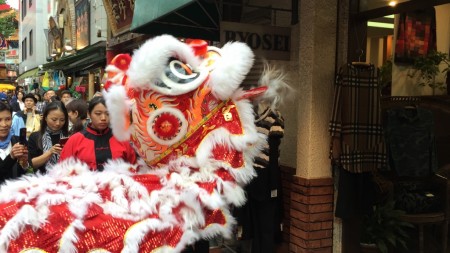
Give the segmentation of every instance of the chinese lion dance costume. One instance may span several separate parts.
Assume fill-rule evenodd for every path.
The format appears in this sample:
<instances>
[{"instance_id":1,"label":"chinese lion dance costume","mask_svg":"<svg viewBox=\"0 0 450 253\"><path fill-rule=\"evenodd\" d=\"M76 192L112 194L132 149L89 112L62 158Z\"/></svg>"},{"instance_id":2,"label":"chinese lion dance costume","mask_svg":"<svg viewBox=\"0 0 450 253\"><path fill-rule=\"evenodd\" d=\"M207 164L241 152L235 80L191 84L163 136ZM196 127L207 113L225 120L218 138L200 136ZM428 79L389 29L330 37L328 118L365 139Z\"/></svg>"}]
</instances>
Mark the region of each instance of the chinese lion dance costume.
<instances>
[{"instance_id":1,"label":"chinese lion dance costume","mask_svg":"<svg viewBox=\"0 0 450 253\"><path fill-rule=\"evenodd\" d=\"M131 142L140 158L140 162L136 166L123 161L110 161L102 172L91 171L87 166L75 158L63 161L48 169L48 174L28 175L5 183L0 190L0 252L179 252L197 240L218 235L231 236L234 220L229 211L231 205L239 206L245 203L245 194L242 187L254 177L253 159L265 141L254 125L254 114L250 98L266 92L264 85L251 90L241 90L240 85L253 65L253 54L249 47L239 42L228 43L221 48L208 46L205 41L197 40L184 43L167 34L149 40L134 52L133 56L122 54L115 57L106 69L108 76L104 93L111 119L111 127L117 139Z\"/></svg>"}]
</instances>

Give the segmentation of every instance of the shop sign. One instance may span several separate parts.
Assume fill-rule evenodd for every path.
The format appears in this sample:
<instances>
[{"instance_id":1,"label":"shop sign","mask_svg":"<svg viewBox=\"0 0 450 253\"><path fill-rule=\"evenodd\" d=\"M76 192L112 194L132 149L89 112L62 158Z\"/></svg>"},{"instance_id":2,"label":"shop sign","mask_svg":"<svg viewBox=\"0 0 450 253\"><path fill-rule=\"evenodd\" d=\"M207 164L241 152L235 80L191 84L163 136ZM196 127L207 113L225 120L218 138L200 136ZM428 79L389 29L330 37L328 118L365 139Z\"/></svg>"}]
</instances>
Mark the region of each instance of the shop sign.
<instances>
[{"instance_id":1,"label":"shop sign","mask_svg":"<svg viewBox=\"0 0 450 253\"><path fill-rule=\"evenodd\" d=\"M224 44L229 41L237 41L244 42L249 46L250 46L257 56L263 57L268 60L290 60L291 33L291 29L287 27L279 27L247 24L230 22L221 22L220 27L220 40L222 44Z\"/></svg>"},{"instance_id":2,"label":"shop sign","mask_svg":"<svg viewBox=\"0 0 450 253\"><path fill-rule=\"evenodd\" d=\"M5 64L19 64L19 57L18 50L16 49L12 49L10 50L6 50L5 59Z\"/></svg>"},{"instance_id":3,"label":"shop sign","mask_svg":"<svg viewBox=\"0 0 450 253\"><path fill-rule=\"evenodd\" d=\"M105 6L110 27L112 32L114 36L116 36L124 32L129 31L133 17L134 12L135 0L103 0Z\"/></svg>"}]
</instances>

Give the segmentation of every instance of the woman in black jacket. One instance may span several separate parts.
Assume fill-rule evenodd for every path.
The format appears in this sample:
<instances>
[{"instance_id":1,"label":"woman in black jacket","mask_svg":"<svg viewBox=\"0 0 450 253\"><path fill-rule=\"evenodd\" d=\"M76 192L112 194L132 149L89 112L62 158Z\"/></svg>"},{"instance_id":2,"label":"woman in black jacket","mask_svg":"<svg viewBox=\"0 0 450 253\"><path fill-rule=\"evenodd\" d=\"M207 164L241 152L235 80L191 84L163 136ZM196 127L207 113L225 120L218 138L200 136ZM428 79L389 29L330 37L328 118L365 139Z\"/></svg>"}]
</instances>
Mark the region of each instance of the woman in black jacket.
<instances>
[{"instance_id":1,"label":"woman in black jacket","mask_svg":"<svg viewBox=\"0 0 450 253\"><path fill-rule=\"evenodd\" d=\"M5 103L0 103L0 183L2 183L6 180L16 178L24 174L26 169L28 165L27 159L28 155L27 147L18 143L20 138L17 136L13 136L11 131L12 117L12 111L9 105Z\"/></svg>"},{"instance_id":2,"label":"woman in black jacket","mask_svg":"<svg viewBox=\"0 0 450 253\"><path fill-rule=\"evenodd\" d=\"M30 135L28 144L29 154L29 162L36 172L38 170L43 173L46 173L46 167L57 163L59 159L62 147L59 143L60 139L68 136L68 113L63 103L59 101L56 101L46 105L41 123L41 127L39 132L34 132Z\"/></svg>"}]
</instances>

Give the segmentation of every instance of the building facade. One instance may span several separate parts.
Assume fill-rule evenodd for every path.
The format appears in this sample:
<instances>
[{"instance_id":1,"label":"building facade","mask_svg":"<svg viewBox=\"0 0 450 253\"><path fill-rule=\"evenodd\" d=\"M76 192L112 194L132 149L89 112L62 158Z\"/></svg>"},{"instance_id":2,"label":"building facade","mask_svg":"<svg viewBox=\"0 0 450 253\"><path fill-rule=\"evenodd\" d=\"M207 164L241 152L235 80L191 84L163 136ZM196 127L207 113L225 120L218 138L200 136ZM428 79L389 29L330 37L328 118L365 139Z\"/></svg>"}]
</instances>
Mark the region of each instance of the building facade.
<instances>
[{"instance_id":1,"label":"building facade","mask_svg":"<svg viewBox=\"0 0 450 253\"><path fill-rule=\"evenodd\" d=\"M45 63L48 53L46 46L47 36L45 30L48 26L48 18L52 11L51 6L47 0L45 4L35 1L21 0L19 10L20 14L19 27L19 41L20 45L19 56L20 63L19 68L19 74L23 73L29 70L36 68L40 65Z\"/></svg>"},{"instance_id":2,"label":"building facade","mask_svg":"<svg viewBox=\"0 0 450 253\"><path fill-rule=\"evenodd\" d=\"M21 18L21 53L20 74L18 78L19 83L35 88L60 90L69 89L79 97L88 98L92 96L94 92L100 90L100 83L105 65L105 42L107 35L106 11L102 1L74 0L48 0L44 3L29 1L22 1L20 6ZM41 87L44 79L49 79L50 87Z\"/></svg>"}]
</instances>

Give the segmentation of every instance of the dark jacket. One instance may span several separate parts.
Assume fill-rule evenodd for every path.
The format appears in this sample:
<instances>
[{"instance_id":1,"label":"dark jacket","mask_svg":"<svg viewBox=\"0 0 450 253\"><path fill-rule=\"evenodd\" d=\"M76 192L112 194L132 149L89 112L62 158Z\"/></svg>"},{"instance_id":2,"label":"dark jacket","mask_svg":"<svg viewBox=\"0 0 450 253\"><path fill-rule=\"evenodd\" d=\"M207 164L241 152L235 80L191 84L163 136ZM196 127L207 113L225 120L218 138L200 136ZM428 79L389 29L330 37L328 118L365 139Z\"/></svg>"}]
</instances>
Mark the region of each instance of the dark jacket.
<instances>
[{"instance_id":1,"label":"dark jacket","mask_svg":"<svg viewBox=\"0 0 450 253\"><path fill-rule=\"evenodd\" d=\"M15 101L11 101L10 104L11 108L13 112L17 112L21 111L20 106L17 100Z\"/></svg>"},{"instance_id":2,"label":"dark jacket","mask_svg":"<svg viewBox=\"0 0 450 253\"><path fill-rule=\"evenodd\" d=\"M29 164L33 167L35 171L39 171L42 173L46 173L46 167L47 163L44 165L40 167L36 167L32 165L32 159L36 157L41 156L44 152L42 146L42 138L40 141L40 137L41 133L39 132L32 132L28 140L28 158ZM51 137L52 145L58 144L60 139L60 134L51 134L50 137Z\"/></svg>"},{"instance_id":3,"label":"dark jacket","mask_svg":"<svg viewBox=\"0 0 450 253\"><path fill-rule=\"evenodd\" d=\"M5 180L17 178L25 174L25 170L21 168L19 164L18 163L17 159L12 159L10 155L8 155L3 161L0 157L0 183L3 183ZM11 144L12 146L18 142L19 140L20 139L16 136L12 136L11 140Z\"/></svg>"}]
</instances>

